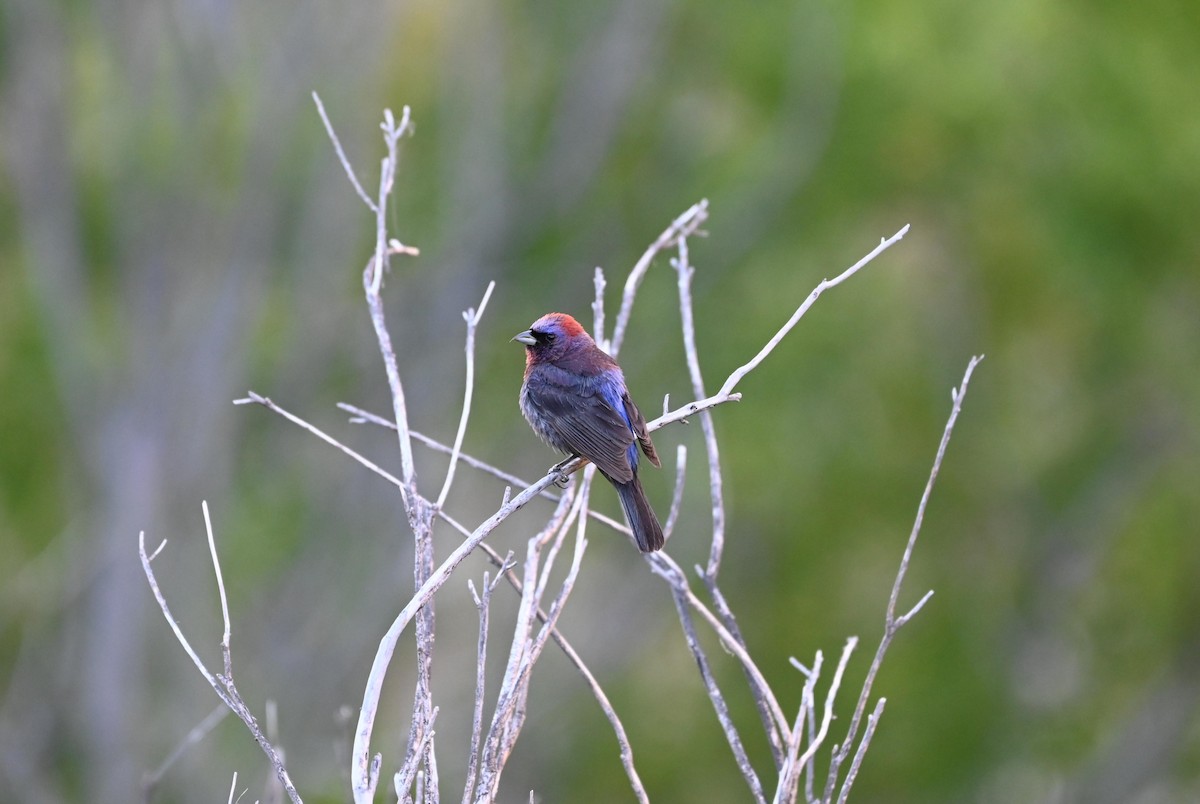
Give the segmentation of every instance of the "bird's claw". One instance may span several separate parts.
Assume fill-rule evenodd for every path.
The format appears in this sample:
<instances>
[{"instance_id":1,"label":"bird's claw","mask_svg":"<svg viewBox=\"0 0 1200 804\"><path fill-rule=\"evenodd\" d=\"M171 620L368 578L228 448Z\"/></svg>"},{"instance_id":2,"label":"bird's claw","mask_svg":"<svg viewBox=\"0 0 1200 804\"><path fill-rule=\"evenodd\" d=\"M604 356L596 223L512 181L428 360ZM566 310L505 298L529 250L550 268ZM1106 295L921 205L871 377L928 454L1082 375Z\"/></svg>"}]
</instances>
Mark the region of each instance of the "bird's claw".
<instances>
[{"instance_id":1,"label":"bird's claw","mask_svg":"<svg viewBox=\"0 0 1200 804\"><path fill-rule=\"evenodd\" d=\"M577 456L572 455L549 468L546 473L555 475L555 479L552 481L553 485L560 489L566 489L570 481L570 474L564 468L573 461Z\"/></svg>"}]
</instances>

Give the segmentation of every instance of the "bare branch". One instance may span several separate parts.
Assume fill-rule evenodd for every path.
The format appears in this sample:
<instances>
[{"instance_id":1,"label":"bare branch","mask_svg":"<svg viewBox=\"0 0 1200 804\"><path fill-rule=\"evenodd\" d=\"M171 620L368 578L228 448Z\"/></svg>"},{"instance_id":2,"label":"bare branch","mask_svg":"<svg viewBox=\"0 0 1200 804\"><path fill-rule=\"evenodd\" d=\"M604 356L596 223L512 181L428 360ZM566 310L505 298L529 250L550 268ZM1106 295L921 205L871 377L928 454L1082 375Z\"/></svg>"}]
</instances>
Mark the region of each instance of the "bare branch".
<instances>
[{"instance_id":1,"label":"bare branch","mask_svg":"<svg viewBox=\"0 0 1200 804\"><path fill-rule=\"evenodd\" d=\"M415 618L415 639L417 672L414 693L413 715L407 750L419 757L422 774L417 777L418 789L426 788L433 801L439 800L439 783L434 746L433 720L436 709L432 701L432 653L435 641L434 602L431 597L418 611ZM417 512L412 516L414 537L414 588L419 588L433 571L434 561L432 510L423 498L418 498Z\"/></svg>"},{"instance_id":2,"label":"bare branch","mask_svg":"<svg viewBox=\"0 0 1200 804\"><path fill-rule=\"evenodd\" d=\"M313 97L345 171L358 193L376 216L376 252L364 272L364 289L392 394L393 422L341 404L361 419L394 427L402 451L399 479L259 395L249 398L298 423L398 487L415 536L416 590L380 641L364 692L351 760L354 797L360 803L374 799L382 759L368 750L384 679L399 639L410 620L417 620L418 680L408 754L396 778L398 796L407 801L415 782L417 798L439 799L432 724L437 712L429 693L434 597L463 559L478 546L501 566L495 581L504 576L522 595L509 660L486 741L482 732L489 602L494 583L485 576L483 595L471 590L480 612L475 703L468 776L463 800L493 800L502 771L524 721L532 668L550 638L554 639L584 676L614 729L627 775L640 802L647 797L634 769L626 734L597 682L555 627L581 566L589 516L628 534L627 526L589 510L588 495L595 468L577 458L530 485L462 452L473 393L475 330L495 284L490 284L477 310L466 311L466 377L461 414L453 445L449 447L409 430L405 398L394 349L385 322L380 292L391 255L416 252L387 236L387 203L395 181L399 140L409 127L409 109L398 124L388 110L382 126L387 153L382 161L377 199L372 200L356 179L317 95ZM806 772L811 799L813 756L828 734L836 695L856 639L848 641L829 689L820 729L815 728L815 686L819 670L809 674L794 727L789 723L773 692L750 655L731 610L716 584L726 535L720 456L710 408L741 398L733 389L778 345L824 290L842 283L907 232L907 226L837 277L822 281L755 357L731 373L715 396L706 394L695 342L688 240L707 219L707 201L701 201L679 216L644 253L627 277L611 340L605 340L604 272L595 269L594 330L598 344L616 355L627 332L637 292L657 254L675 245L684 342L695 399L647 424L649 432L700 413L708 459L714 535L706 568L696 570L712 595L715 613L695 596L681 568L664 552L646 556L652 570L668 581L686 635L721 725L756 801L766 800L762 785L750 763L696 633L693 612L702 617L744 671L780 772L776 801L795 800L800 776ZM552 496L550 483L585 467L576 492L557 497L557 510L545 529L529 541L523 580L483 541L498 524L538 495ZM460 460L510 483L496 512L471 532L443 512ZM836 748L825 800L851 747L870 685L888 641L930 599L928 594L900 618L895 616L896 599L924 509L924 498L888 606L886 634L871 669L845 743ZM412 445L414 439L451 455L441 491L432 505L418 493ZM571 567L547 613L541 607L555 562L572 522L577 528ZM467 536L436 569L433 563L432 522L437 515ZM678 520L685 478L686 450L678 451L676 485L665 532L670 535ZM224 647L227 686L234 696L229 648L229 620L210 527L209 537L226 624ZM883 702L871 716L842 794L857 771ZM974 361L955 400L955 415ZM511 485L525 489L512 498ZM543 624L534 634L534 618Z\"/></svg>"},{"instance_id":3,"label":"bare branch","mask_svg":"<svg viewBox=\"0 0 1200 804\"><path fill-rule=\"evenodd\" d=\"M910 533L890 595L885 618L885 628L862 688L844 740L832 757L823 796L824 802L830 802L838 779L840 769L852 750L879 668L895 634L929 599L932 593L927 593L904 617L896 618L895 611L900 591L923 521L924 512L938 474L973 371L984 356L980 355L970 359L958 389L952 391L952 409L945 426L933 464L919 504L913 527Z\"/></svg>"},{"instance_id":4,"label":"bare branch","mask_svg":"<svg viewBox=\"0 0 1200 804\"><path fill-rule=\"evenodd\" d=\"M858 641L857 637L849 637L840 658L826 698L824 714L821 725L815 738L811 741L803 754L793 762L793 767L797 769L804 766L812 757L823 742L828 733L829 727L833 718L833 706L847 665L851 654L857 645ZM799 744L798 733L793 743Z\"/></svg>"},{"instance_id":5,"label":"bare branch","mask_svg":"<svg viewBox=\"0 0 1200 804\"><path fill-rule=\"evenodd\" d=\"M807 740L809 745L814 744L817 738L815 727L815 688L820 676L823 665L823 652L817 649L811 671L791 656L789 662L804 675L806 680L802 689L801 701L786 751L780 763L775 801L785 800L792 803L798 796L798 775L804 775L806 780L807 801L812 802L812 754L803 765L796 760L804 733L804 728L807 723Z\"/></svg>"},{"instance_id":6,"label":"bare branch","mask_svg":"<svg viewBox=\"0 0 1200 804\"><path fill-rule=\"evenodd\" d=\"M150 563L150 558L145 552L144 531L139 534L139 554L142 560L143 568L152 591L165 617L175 636L195 665L224 703L232 710L237 711L234 703L223 686L212 673L210 673L183 633L181 628L171 613L165 598L159 587ZM156 556L160 553L165 542L155 552Z\"/></svg>"},{"instance_id":7,"label":"bare branch","mask_svg":"<svg viewBox=\"0 0 1200 804\"><path fill-rule=\"evenodd\" d=\"M889 238L883 239L879 245L855 264L831 280L826 278L814 289L786 323L759 352L753 359L730 374L718 395L729 394L743 378L760 364L774 349L798 322L822 293L848 279L877 256L902 238L910 228L907 224Z\"/></svg>"},{"instance_id":8,"label":"bare branch","mask_svg":"<svg viewBox=\"0 0 1200 804\"><path fill-rule=\"evenodd\" d=\"M621 347L630 318L637 291L654 258L661 252L673 246L679 238L689 236L698 230L708 216L708 203L706 199L695 204L674 220L646 250L631 271L625 283L621 307L617 317L613 335L608 351L615 357Z\"/></svg>"},{"instance_id":9,"label":"bare branch","mask_svg":"<svg viewBox=\"0 0 1200 804\"><path fill-rule=\"evenodd\" d=\"M750 762L722 694L717 684L706 655L699 641L688 605L689 601L678 585L672 584L673 598L688 646L694 657L706 690L736 762L756 802L765 803L765 794L760 781Z\"/></svg>"},{"instance_id":10,"label":"bare branch","mask_svg":"<svg viewBox=\"0 0 1200 804\"><path fill-rule=\"evenodd\" d=\"M688 403L647 423L647 431L653 432L675 422L683 421L698 412L729 402L736 402L741 400L741 393L733 393L729 394L719 394L703 399Z\"/></svg>"},{"instance_id":11,"label":"bare branch","mask_svg":"<svg viewBox=\"0 0 1200 804\"><path fill-rule=\"evenodd\" d=\"M901 627L909 621L913 616L919 612L933 595L935 590L929 590L907 613L897 618L895 622L897 628Z\"/></svg>"},{"instance_id":12,"label":"bare branch","mask_svg":"<svg viewBox=\"0 0 1200 804\"><path fill-rule=\"evenodd\" d=\"M866 752L882 714L886 703L886 698L880 698L873 712L869 715L862 739L859 744L842 786L837 800L838 804L843 804L847 799L850 790L856 778Z\"/></svg>"},{"instance_id":13,"label":"bare branch","mask_svg":"<svg viewBox=\"0 0 1200 804\"><path fill-rule=\"evenodd\" d=\"M805 722L807 739L810 745L816 740L815 709L815 687L817 679L816 674L809 674L802 693L801 707L805 714ZM815 779L814 762L814 757L810 756L803 768L805 779L806 802L814 802L814 783ZM819 660L822 655L819 650L817 656Z\"/></svg>"},{"instance_id":14,"label":"bare branch","mask_svg":"<svg viewBox=\"0 0 1200 804\"><path fill-rule=\"evenodd\" d=\"M190 730L181 741L155 770L145 774L142 781L143 799L147 803L151 801L156 787L166 773L189 749L203 740L232 710L223 703L216 706L206 717ZM149 560L154 560L152 555Z\"/></svg>"},{"instance_id":15,"label":"bare branch","mask_svg":"<svg viewBox=\"0 0 1200 804\"><path fill-rule=\"evenodd\" d=\"M772 751L777 770L782 768L784 760L784 748L780 732L775 727L766 692L761 686L759 680L743 666L748 684ZM695 570L705 584L716 610L716 614L732 638L749 653L749 649L737 623L736 618L714 579L705 573L701 567L696 566Z\"/></svg>"},{"instance_id":16,"label":"bare branch","mask_svg":"<svg viewBox=\"0 0 1200 804\"><path fill-rule=\"evenodd\" d=\"M166 546L168 540L164 539L157 548L152 552L148 558L148 561L153 561L164 549Z\"/></svg>"},{"instance_id":17,"label":"bare branch","mask_svg":"<svg viewBox=\"0 0 1200 804\"><path fill-rule=\"evenodd\" d=\"M415 467L412 455L411 438L408 429L406 401L393 346L386 326L381 297L368 293L368 305L382 356L384 361L393 403L393 407L401 453L401 466L406 492L403 497L406 508L411 514L416 496Z\"/></svg>"},{"instance_id":18,"label":"bare branch","mask_svg":"<svg viewBox=\"0 0 1200 804\"><path fill-rule=\"evenodd\" d=\"M691 590L682 568L664 551L644 555L654 572L667 580L673 590L682 594L689 606L703 618L718 636L724 648L739 661L747 673L753 677L754 683L760 691L771 714L773 727L786 737L790 732L790 727L784 714L768 683L747 650Z\"/></svg>"},{"instance_id":19,"label":"bare branch","mask_svg":"<svg viewBox=\"0 0 1200 804\"><path fill-rule=\"evenodd\" d=\"M362 186L352 168L318 94L314 91L312 96L329 137L335 149L336 154L352 185L362 201L374 212L378 212L377 206Z\"/></svg>"},{"instance_id":20,"label":"bare branch","mask_svg":"<svg viewBox=\"0 0 1200 804\"><path fill-rule=\"evenodd\" d=\"M376 243L375 258L368 271L370 278L366 286L368 297L379 298L383 274L388 270L390 253L406 250L402 247L393 250L386 234L387 226L386 214L387 202L393 187L398 158L397 144L399 140L409 129L411 121L411 109L406 105L402 112L401 123L397 125L391 109L384 109L384 120L380 125L388 155L381 162L379 195L374 208L376 219Z\"/></svg>"},{"instance_id":21,"label":"bare branch","mask_svg":"<svg viewBox=\"0 0 1200 804\"><path fill-rule=\"evenodd\" d=\"M789 726L781 708L773 692L761 671L751 657L745 645L727 629L723 622L704 605L686 585L686 579L679 567L675 564L674 569L678 574L678 580L683 580L688 603L709 625L720 639L724 648L736 658L751 679L752 692L761 697L763 704L771 714L771 729L768 729L768 738L773 741L785 739L789 733ZM779 735L771 735L772 729L778 729Z\"/></svg>"},{"instance_id":22,"label":"bare branch","mask_svg":"<svg viewBox=\"0 0 1200 804\"><path fill-rule=\"evenodd\" d=\"M701 411L700 419L708 461L712 523L712 536L709 561L705 574L715 582L723 552L725 528L725 511L719 449L711 410ZM699 400L707 396L701 371L695 337L691 284L694 268L690 265L687 238L681 235L677 242L678 257L672 261L678 275L678 290L685 355L694 396Z\"/></svg>"},{"instance_id":23,"label":"bare branch","mask_svg":"<svg viewBox=\"0 0 1200 804\"><path fill-rule=\"evenodd\" d=\"M717 395L688 403L647 423L648 432L654 432L669 424L684 420L698 412L729 402L741 401L741 393L724 394ZM459 458L465 463L515 485L528 487L528 482L463 452ZM352 423L364 422L395 429L395 423L351 404L338 402L338 407L354 416ZM410 430L412 438L437 451L448 453L451 448L427 436ZM352 451L291 415L276 411L313 432L353 457ZM235 400L235 404L258 403L275 410L277 406L269 400L254 393L247 400ZM563 472L569 474L582 466L582 461L575 461L564 465ZM370 468L365 459L355 458ZM547 476L556 479L558 472Z\"/></svg>"},{"instance_id":24,"label":"bare branch","mask_svg":"<svg viewBox=\"0 0 1200 804\"><path fill-rule=\"evenodd\" d=\"M673 496L667 519L663 527L664 543L670 540L681 510L685 483L687 450L686 445L680 443L677 447L676 466L676 473Z\"/></svg>"},{"instance_id":25,"label":"bare branch","mask_svg":"<svg viewBox=\"0 0 1200 804\"><path fill-rule=\"evenodd\" d=\"M490 281L477 310L473 308L466 311L463 316L467 324L467 330L465 350L466 356L466 377L464 389L464 397L459 424L451 454L449 465L443 486L434 507L440 510L444 505L453 481L470 413L474 381L474 349L476 328L495 287L495 281Z\"/></svg>"},{"instance_id":26,"label":"bare branch","mask_svg":"<svg viewBox=\"0 0 1200 804\"><path fill-rule=\"evenodd\" d=\"M482 726L482 719L485 696L486 664L489 613L491 595L505 572L505 567L513 555L510 551L495 579L490 581L486 570L483 576L482 595L477 592L472 581L468 581L469 589L479 613L479 632L477 648L476 684L467 772L464 785L463 804L469 804L475 786Z\"/></svg>"},{"instance_id":27,"label":"bare branch","mask_svg":"<svg viewBox=\"0 0 1200 804\"><path fill-rule=\"evenodd\" d=\"M397 795L401 801L410 802L415 799L409 793L415 781L419 786L418 771L422 756L434 735L432 727L439 711L438 707L433 707L427 722L420 720L416 721L420 729L417 739L407 753L405 760L400 769L394 776L393 783ZM419 792L415 800L422 801L424 797Z\"/></svg>"},{"instance_id":28,"label":"bare branch","mask_svg":"<svg viewBox=\"0 0 1200 804\"><path fill-rule=\"evenodd\" d=\"M226 679L232 679L231 639L231 627L227 601L222 574L216 550L214 537L207 501L202 501L202 507L209 549L217 584L222 613L224 628L221 643Z\"/></svg>"},{"instance_id":29,"label":"bare branch","mask_svg":"<svg viewBox=\"0 0 1200 804\"><path fill-rule=\"evenodd\" d=\"M594 340L601 349L608 351L609 346L604 336L605 318L605 311L604 298L606 283L603 269L597 265L594 274L595 297L592 306L594 315L593 332Z\"/></svg>"},{"instance_id":30,"label":"bare branch","mask_svg":"<svg viewBox=\"0 0 1200 804\"><path fill-rule=\"evenodd\" d=\"M952 389L952 410L946 424L931 471L921 498L913 525L890 596L887 611L887 620L893 622L900 590L909 562L923 523L924 514L940 469L949 442L967 390L972 373L984 356L974 356L970 360L957 391Z\"/></svg>"},{"instance_id":31,"label":"bare branch","mask_svg":"<svg viewBox=\"0 0 1200 804\"><path fill-rule=\"evenodd\" d=\"M159 586L151 564L151 558L145 551L144 531L139 534L139 554L149 586L175 636L200 672L224 704L244 722L269 759L281 784L294 804L300 804L301 799L292 782L284 764L281 754L263 732L253 714L246 705L237 689L232 676L228 637L229 631L227 605L224 598L223 582L219 581L223 612L225 616L225 635L222 641L222 652L227 673L222 678L210 672L187 640L173 615ZM220 569L215 547L211 547L215 573L220 579ZM207 507L205 503L206 521L211 546L212 542L212 532L207 515ZM162 548L161 544L154 555L158 555Z\"/></svg>"},{"instance_id":32,"label":"bare branch","mask_svg":"<svg viewBox=\"0 0 1200 804\"><path fill-rule=\"evenodd\" d=\"M258 404L279 415L338 449L377 475L389 481L401 492L402 497L407 507L407 496L408 490L404 482L349 447L308 422L283 408L268 397L249 391L247 398L234 400L234 404ZM388 423L394 430L395 422Z\"/></svg>"}]
</instances>

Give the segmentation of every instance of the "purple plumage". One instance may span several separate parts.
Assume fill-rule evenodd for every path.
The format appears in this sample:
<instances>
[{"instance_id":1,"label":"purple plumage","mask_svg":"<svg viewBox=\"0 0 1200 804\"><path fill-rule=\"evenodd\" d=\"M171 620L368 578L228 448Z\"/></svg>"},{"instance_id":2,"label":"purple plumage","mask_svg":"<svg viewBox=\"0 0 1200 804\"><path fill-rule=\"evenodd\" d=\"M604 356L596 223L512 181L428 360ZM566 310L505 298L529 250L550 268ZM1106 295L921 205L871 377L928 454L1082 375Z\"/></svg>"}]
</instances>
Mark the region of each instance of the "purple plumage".
<instances>
[{"instance_id":1,"label":"purple plumage","mask_svg":"<svg viewBox=\"0 0 1200 804\"><path fill-rule=\"evenodd\" d=\"M660 549L664 542L663 532L638 479L639 447L651 464L658 467L660 462L646 428L645 419L629 396L621 369L610 356L601 350L574 317L561 313L549 313L512 339L526 346L526 365L519 403L523 414L539 437L558 451L583 457L596 465L599 472L615 486L624 512L640 549L646 553Z\"/></svg>"}]
</instances>

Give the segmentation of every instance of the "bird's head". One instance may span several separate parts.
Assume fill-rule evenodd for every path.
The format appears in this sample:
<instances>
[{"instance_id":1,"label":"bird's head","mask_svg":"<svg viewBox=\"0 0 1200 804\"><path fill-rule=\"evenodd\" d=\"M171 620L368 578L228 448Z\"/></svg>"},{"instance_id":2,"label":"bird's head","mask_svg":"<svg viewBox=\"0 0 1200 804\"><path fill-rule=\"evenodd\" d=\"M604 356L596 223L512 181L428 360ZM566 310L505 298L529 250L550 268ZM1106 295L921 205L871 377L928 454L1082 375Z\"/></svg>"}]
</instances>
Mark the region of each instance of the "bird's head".
<instances>
[{"instance_id":1,"label":"bird's head","mask_svg":"<svg viewBox=\"0 0 1200 804\"><path fill-rule=\"evenodd\" d=\"M526 330L514 336L513 341L523 344L527 351L527 361L532 362L541 361L552 362L585 345L590 345L593 341L582 326L570 315L556 312L542 316Z\"/></svg>"}]
</instances>

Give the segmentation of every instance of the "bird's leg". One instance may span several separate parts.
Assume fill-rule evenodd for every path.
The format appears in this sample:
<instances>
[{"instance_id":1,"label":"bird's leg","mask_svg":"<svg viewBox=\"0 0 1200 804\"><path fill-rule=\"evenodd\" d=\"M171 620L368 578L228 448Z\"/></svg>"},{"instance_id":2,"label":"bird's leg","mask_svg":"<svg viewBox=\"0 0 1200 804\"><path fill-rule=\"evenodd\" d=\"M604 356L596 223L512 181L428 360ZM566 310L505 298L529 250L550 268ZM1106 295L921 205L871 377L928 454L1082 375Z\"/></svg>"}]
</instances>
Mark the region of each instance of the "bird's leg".
<instances>
[{"instance_id":1,"label":"bird's leg","mask_svg":"<svg viewBox=\"0 0 1200 804\"><path fill-rule=\"evenodd\" d=\"M565 489L569 483L571 474L586 464L586 460L570 471L565 471L566 466L580 456L573 454L548 469L547 474L553 474L558 475L552 484L561 489Z\"/></svg>"}]
</instances>

